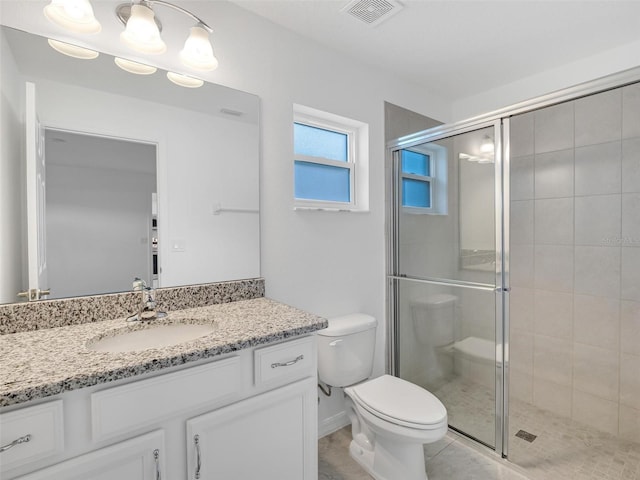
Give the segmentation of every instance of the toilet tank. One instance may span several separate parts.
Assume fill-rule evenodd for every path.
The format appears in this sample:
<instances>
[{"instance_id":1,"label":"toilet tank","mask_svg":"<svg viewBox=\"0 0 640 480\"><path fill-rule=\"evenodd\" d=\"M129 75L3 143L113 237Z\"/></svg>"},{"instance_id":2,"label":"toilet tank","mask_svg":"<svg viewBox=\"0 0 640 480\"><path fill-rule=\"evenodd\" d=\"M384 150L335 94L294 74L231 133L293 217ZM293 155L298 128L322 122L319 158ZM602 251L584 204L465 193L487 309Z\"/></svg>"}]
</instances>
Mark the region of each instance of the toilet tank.
<instances>
[{"instance_id":1,"label":"toilet tank","mask_svg":"<svg viewBox=\"0 0 640 480\"><path fill-rule=\"evenodd\" d=\"M457 297L449 294L434 294L420 300L416 300L411 303L411 308L415 333L420 344L434 346L444 346L452 343L454 339L454 327L456 312L456 303Z\"/></svg>"},{"instance_id":2,"label":"toilet tank","mask_svg":"<svg viewBox=\"0 0 640 480\"><path fill-rule=\"evenodd\" d=\"M330 386L339 387L349 386L369 378L372 372L376 337L376 321L374 317L361 313L357 313L328 319L328 328L318 331L318 371L320 380Z\"/></svg>"}]
</instances>

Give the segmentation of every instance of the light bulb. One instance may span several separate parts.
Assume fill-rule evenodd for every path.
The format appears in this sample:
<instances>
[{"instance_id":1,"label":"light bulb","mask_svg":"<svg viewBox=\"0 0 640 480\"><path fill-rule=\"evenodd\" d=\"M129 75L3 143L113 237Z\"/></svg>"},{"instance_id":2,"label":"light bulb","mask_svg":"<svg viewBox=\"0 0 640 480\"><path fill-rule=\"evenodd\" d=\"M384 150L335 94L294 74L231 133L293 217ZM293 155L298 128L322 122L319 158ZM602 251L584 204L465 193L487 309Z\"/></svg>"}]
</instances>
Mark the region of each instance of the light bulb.
<instances>
[{"instance_id":1,"label":"light bulb","mask_svg":"<svg viewBox=\"0 0 640 480\"><path fill-rule=\"evenodd\" d=\"M55 24L73 32L80 33L97 33L101 31L101 26L95 17L89 0L52 0L51 3L44 8L43 13L48 20Z\"/></svg>"},{"instance_id":2,"label":"light bulb","mask_svg":"<svg viewBox=\"0 0 640 480\"><path fill-rule=\"evenodd\" d=\"M138 4L131 6L131 14L126 24L126 29L120 35L121 41L131 48L141 53L154 54L161 54L165 52L167 47L161 38L159 30L154 20L154 13L152 9L144 5Z\"/></svg>"},{"instance_id":3,"label":"light bulb","mask_svg":"<svg viewBox=\"0 0 640 480\"><path fill-rule=\"evenodd\" d=\"M212 46L209 40L209 34L206 29L199 24L191 28L189 37L187 39L184 46L179 55L182 62L185 66L198 70L209 71L214 70L218 65L218 61L214 55Z\"/></svg>"}]
</instances>

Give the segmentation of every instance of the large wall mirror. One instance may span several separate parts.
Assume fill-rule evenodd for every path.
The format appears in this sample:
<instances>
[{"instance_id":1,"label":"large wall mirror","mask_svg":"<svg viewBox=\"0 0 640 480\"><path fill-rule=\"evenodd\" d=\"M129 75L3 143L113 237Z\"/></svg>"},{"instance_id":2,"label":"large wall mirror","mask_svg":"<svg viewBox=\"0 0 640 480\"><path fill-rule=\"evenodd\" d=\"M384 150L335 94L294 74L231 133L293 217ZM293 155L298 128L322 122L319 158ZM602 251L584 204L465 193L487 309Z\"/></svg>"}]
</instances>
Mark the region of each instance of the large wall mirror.
<instances>
[{"instance_id":1,"label":"large wall mirror","mask_svg":"<svg viewBox=\"0 0 640 480\"><path fill-rule=\"evenodd\" d=\"M133 75L117 68L112 57L104 54L90 61L67 57L51 49L44 37L0 25L1 120L0 125L0 304L20 301L16 294L30 290L34 276L40 276L38 286L51 292L48 299L131 290L133 277L140 277L159 287L177 286L260 276L259 241L259 98L253 95L206 82L200 89L184 88L168 82L162 71L146 76ZM29 203L30 194L41 200Z\"/></svg>"}]
</instances>

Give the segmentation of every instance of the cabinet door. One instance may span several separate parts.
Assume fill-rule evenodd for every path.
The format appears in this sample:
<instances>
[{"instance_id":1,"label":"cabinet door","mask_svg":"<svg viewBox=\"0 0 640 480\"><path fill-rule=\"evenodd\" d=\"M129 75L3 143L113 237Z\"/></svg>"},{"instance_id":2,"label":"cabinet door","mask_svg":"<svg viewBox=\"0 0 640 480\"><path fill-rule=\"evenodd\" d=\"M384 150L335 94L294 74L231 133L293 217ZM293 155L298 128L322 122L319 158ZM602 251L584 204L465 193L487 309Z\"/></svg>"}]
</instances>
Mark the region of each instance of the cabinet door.
<instances>
[{"instance_id":1,"label":"cabinet door","mask_svg":"<svg viewBox=\"0 0 640 480\"><path fill-rule=\"evenodd\" d=\"M311 377L189 420L187 426L188 480L247 479L276 480L312 480L317 478L317 414L316 381Z\"/></svg>"},{"instance_id":2,"label":"cabinet door","mask_svg":"<svg viewBox=\"0 0 640 480\"><path fill-rule=\"evenodd\" d=\"M159 430L76 457L52 466L18 478L17 480L43 480L47 479L86 480L159 480L164 469L164 434Z\"/></svg>"}]
</instances>

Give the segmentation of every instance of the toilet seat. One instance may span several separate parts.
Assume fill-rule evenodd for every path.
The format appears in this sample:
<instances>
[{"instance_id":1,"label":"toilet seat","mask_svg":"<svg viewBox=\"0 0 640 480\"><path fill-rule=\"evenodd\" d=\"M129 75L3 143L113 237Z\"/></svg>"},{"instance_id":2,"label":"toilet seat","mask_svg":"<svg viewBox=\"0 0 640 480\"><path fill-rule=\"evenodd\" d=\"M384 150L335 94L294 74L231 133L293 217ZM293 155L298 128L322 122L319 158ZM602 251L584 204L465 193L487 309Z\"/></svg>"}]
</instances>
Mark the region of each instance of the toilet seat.
<instances>
[{"instance_id":1,"label":"toilet seat","mask_svg":"<svg viewBox=\"0 0 640 480\"><path fill-rule=\"evenodd\" d=\"M384 375L349 388L350 396L363 408L373 415L394 424L421 430L430 430L440 428L446 423L447 419L446 409L439 399L423 388L399 378L388 375Z\"/></svg>"}]
</instances>

